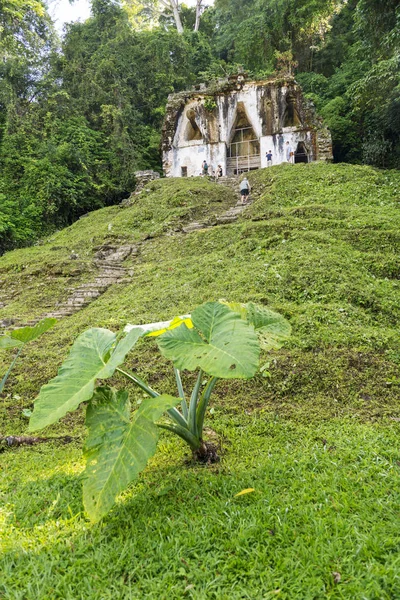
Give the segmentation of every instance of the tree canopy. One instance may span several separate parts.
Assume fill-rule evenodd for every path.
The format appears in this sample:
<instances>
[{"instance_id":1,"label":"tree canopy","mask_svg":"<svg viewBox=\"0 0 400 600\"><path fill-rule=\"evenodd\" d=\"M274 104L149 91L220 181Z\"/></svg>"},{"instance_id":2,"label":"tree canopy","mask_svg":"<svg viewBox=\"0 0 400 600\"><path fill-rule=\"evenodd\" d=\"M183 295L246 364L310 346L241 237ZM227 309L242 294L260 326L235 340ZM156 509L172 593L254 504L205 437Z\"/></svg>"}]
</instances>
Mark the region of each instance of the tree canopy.
<instances>
[{"instance_id":1,"label":"tree canopy","mask_svg":"<svg viewBox=\"0 0 400 600\"><path fill-rule=\"evenodd\" d=\"M283 56L291 57L296 77L329 125L333 136L335 161L365 162L380 167L400 167L400 10L397 0L217 0L212 7L200 1L192 8L177 0L143 1L92 0L92 17L85 22L68 24L60 41L42 0L4 0L0 12L0 251L33 242L38 236L70 223L89 210L120 201L132 191L135 171L144 168L160 169L160 131L168 94L185 88L200 80L223 76L237 70L239 64L255 78L273 74Z\"/></svg>"}]
</instances>

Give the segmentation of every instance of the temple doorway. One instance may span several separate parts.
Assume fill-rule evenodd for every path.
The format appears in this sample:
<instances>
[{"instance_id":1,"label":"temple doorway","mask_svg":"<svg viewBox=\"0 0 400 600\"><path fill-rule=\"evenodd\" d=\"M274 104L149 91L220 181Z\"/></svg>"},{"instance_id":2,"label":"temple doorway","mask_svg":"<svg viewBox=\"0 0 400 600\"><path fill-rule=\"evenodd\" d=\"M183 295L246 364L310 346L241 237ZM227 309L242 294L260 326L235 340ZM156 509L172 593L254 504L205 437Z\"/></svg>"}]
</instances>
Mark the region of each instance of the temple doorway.
<instances>
[{"instance_id":1,"label":"temple doorway","mask_svg":"<svg viewBox=\"0 0 400 600\"><path fill-rule=\"evenodd\" d=\"M228 146L227 159L227 174L233 174L237 175L248 171L257 169L261 167L260 142L247 116L243 103L238 103L236 121L232 133L231 140Z\"/></svg>"},{"instance_id":2,"label":"temple doorway","mask_svg":"<svg viewBox=\"0 0 400 600\"><path fill-rule=\"evenodd\" d=\"M297 148L295 152L295 163L307 163L309 162L309 158L307 150L305 145L304 142L299 142L297 146Z\"/></svg>"}]
</instances>

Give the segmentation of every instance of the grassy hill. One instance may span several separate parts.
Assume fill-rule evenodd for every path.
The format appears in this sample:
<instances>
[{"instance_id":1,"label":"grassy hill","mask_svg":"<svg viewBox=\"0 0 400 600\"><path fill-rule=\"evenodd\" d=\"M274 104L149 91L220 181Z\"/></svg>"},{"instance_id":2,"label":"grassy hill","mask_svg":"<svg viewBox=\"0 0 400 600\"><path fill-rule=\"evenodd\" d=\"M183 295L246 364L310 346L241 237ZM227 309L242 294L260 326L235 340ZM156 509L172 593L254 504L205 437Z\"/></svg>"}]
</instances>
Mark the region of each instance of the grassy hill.
<instances>
[{"instance_id":1,"label":"grassy hill","mask_svg":"<svg viewBox=\"0 0 400 600\"><path fill-rule=\"evenodd\" d=\"M248 382L220 382L207 422L220 438L224 450L221 464L204 468L185 464L185 447L163 433L162 450L101 526L90 526L82 512L79 476L82 470L83 411L48 430L47 435L73 434L75 443L64 446L57 443L5 451L0 458L2 551L0 597L29 599L124 598L302 598L400 598L398 509L400 497L399 403L400 229L400 173L346 165L313 164L275 167L251 173L254 203L234 222L184 234L181 225L223 214L237 199L230 189L199 179L162 180L150 184L128 207L112 207L95 212L34 247L11 252L0 258L1 319L15 326L40 317L69 295L71 289L96 277L95 250L106 243L139 245L139 251L124 262L131 275L76 314L59 321L53 330L27 349L7 385L0 409L1 435L23 433L28 425L22 410L30 408L41 384L54 376L73 339L88 326L105 326L116 330L127 324L162 320L187 312L206 300L256 301L282 312L292 323L293 335L286 347L268 357L270 377L259 376ZM129 358L130 365L160 391L175 393L169 367L145 341ZM256 492L235 500L234 494L251 486ZM1 353L2 371L11 356ZM132 399L141 400L140 394L132 389Z\"/></svg>"}]
</instances>

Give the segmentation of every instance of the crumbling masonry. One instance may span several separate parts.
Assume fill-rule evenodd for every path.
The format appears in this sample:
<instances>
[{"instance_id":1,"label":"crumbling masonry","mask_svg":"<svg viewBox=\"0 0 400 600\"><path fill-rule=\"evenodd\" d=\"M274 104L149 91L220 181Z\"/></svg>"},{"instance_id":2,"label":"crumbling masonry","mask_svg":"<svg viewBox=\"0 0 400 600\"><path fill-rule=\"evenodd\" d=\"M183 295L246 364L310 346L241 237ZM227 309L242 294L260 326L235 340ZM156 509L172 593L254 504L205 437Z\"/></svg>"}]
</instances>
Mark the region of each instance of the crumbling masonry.
<instances>
[{"instance_id":1,"label":"crumbling masonry","mask_svg":"<svg viewBox=\"0 0 400 600\"><path fill-rule=\"evenodd\" d=\"M300 87L293 78L270 79L261 81L248 81L245 75L240 74L221 81L208 87L202 84L191 90L171 95L168 100L162 138L163 168L166 176L196 176L201 174L203 160L213 169L221 164L224 175L232 175L267 166L266 154L271 151L273 165L287 161L286 148L288 142L293 150L295 162L307 162L332 159L332 146L330 132L317 114L312 103L305 98Z\"/></svg>"}]
</instances>

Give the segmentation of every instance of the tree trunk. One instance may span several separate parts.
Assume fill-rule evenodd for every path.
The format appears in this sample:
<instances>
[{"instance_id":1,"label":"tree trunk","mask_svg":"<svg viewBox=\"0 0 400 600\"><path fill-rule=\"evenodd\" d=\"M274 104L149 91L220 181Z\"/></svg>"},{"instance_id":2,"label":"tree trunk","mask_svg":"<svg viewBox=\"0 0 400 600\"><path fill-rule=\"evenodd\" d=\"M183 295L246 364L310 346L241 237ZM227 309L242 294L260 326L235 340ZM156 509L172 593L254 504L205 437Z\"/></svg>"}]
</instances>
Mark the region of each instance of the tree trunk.
<instances>
[{"instance_id":1,"label":"tree trunk","mask_svg":"<svg viewBox=\"0 0 400 600\"><path fill-rule=\"evenodd\" d=\"M179 0L170 0L171 10L172 8L174 18L178 33L183 35L183 28L180 16L179 9Z\"/></svg>"},{"instance_id":2,"label":"tree trunk","mask_svg":"<svg viewBox=\"0 0 400 600\"><path fill-rule=\"evenodd\" d=\"M196 32L199 30L201 13L202 7L202 0L197 0L196 3L196 18L195 22L194 31Z\"/></svg>"}]
</instances>

